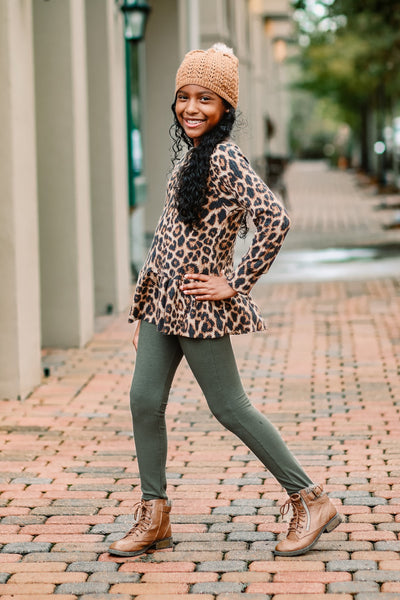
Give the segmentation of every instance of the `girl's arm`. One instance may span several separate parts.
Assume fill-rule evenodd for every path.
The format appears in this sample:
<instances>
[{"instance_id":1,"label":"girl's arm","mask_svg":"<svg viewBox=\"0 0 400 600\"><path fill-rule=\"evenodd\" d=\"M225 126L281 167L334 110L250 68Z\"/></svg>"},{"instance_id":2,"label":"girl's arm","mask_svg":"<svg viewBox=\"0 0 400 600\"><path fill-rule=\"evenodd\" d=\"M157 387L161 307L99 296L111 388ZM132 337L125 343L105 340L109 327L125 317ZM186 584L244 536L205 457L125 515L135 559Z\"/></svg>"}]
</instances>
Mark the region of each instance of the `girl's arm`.
<instances>
[{"instance_id":1,"label":"girl's arm","mask_svg":"<svg viewBox=\"0 0 400 600\"><path fill-rule=\"evenodd\" d=\"M134 325L134 332L132 342L134 346L136 351L137 351L139 335L141 320L137 320Z\"/></svg>"},{"instance_id":2,"label":"girl's arm","mask_svg":"<svg viewBox=\"0 0 400 600\"><path fill-rule=\"evenodd\" d=\"M267 272L279 251L288 232L290 223L287 211L261 178L254 171L238 147L233 144L228 144L213 156L214 160L219 161L219 168L224 165L224 171L221 177L223 188L229 188L240 207L246 210L256 227L256 231L249 249L243 257L235 271L227 275L227 280L229 284L236 292L248 294L261 275Z\"/></svg>"},{"instance_id":3,"label":"girl's arm","mask_svg":"<svg viewBox=\"0 0 400 600\"><path fill-rule=\"evenodd\" d=\"M256 227L256 231L249 249L242 258L236 270L228 275L221 274L220 276L197 274L187 274L186 279L191 281L183 284L180 289L186 294L195 296L196 300L218 300L227 299L234 296L238 293L248 294L253 286L262 274L268 271L280 248L289 229L290 221L286 210L281 203L277 200L263 180L255 173L242 153L236 145L229 143L220 147L212 157L212 164L218 174L219 184L224 195L229 191L240 207L246 210Z\"/></svg>"},{"instance_id":4,"label":"girl's arm","mask_svg":"<svg viewBox=\"0 0 400 600\"><path fill-rule=\"evenodd\" d=\"M196 300L210 300L215 301L228 299L238 294L228 283L226 278L223 274L219 276L190 273L185 276L186 283L182 284L180 288L186 295L194 295Z\"/></svg>"}]
</instances>

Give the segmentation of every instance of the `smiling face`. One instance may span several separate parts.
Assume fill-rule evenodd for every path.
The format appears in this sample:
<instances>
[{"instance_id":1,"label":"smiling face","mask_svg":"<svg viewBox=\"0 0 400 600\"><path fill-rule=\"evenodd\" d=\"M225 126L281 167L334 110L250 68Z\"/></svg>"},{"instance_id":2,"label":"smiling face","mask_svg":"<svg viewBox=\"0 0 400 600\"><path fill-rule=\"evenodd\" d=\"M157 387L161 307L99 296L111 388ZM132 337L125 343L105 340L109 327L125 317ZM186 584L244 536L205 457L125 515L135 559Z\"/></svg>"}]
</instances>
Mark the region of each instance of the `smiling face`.
<instances>
[{"instance_id":1,"label":"smiling face","mask_svg":"<svg viewBox=\"0 0 400 600\"><path fill-rule=\"evenodd\" d=\"M212 91L195 84L190 84L184 86L178 90L176 98L175 111L178 121L184 130L187 136L192 139L195 146L198 145L202 136L216 126L224 115L229 111L221 97Z\"/></svg>"}]
</instances>

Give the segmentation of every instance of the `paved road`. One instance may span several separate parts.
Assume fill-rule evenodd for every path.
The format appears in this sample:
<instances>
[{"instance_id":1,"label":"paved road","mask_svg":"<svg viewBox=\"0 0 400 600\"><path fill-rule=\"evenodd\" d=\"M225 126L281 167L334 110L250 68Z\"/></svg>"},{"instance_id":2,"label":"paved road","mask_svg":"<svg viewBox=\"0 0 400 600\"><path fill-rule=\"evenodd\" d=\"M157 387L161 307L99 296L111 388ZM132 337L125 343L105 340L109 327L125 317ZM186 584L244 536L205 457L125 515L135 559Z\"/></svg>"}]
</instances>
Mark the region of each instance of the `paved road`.
<instances>
[{"instance_id":1,"label":"paved road","mask_svg":"<svg viewBox=\"0 0 400 600\"><path fill-rule=\"evenodd\" d=\"M274 559L271 550L286 526L278 517L285 493L247 449L211 417L194 379L184 363L179 370L168 407L169 447L169 492L173 502L174 549L127 561L110 557L105 549L129 527L133 502L140 496L130 428L128 392L134 359L126 317L100 320L97 334L85 349L47 351L43 359L51 374L25 401L10 400L1 402L0 479L0 595L3 600L104 600L180 600L236 600L243 594L250 600L366 600L400 599L400 446L399 395L400 316L398 271L376 271L376 261L370 261L372 271L356 278L346 276L280 279L272 273L256 286L255 294L269 323L269 333L237 337L234 344L245 386L254 404L270 417L313 478L324 483L346 520L330 535L323 535L315 549L304 557ZM356 185L353 175L326 170L320 163L294 165L288 175L294 225L281 259L288 261L289 253L336 247L364 247L399 243L398 232L383 232L380 222L391 217L372 210L377 200Z\"/></svg>"}]
</instances>

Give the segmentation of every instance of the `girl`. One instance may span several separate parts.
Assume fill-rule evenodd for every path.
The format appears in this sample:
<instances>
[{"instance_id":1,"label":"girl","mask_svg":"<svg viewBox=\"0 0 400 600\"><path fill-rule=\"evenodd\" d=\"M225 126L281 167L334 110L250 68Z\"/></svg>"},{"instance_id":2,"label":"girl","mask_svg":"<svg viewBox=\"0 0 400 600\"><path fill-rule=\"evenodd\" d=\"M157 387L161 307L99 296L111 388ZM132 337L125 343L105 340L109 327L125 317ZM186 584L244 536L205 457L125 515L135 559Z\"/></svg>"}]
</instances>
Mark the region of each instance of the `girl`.
<instances>
[{"instance_id":1,"label":"girl","mask_svg":"<svg viewBox=\"0 0 400 600\"><path fill-rule=\"evenodd\" d=\"M229 139L238 102L238 60L227 46L218 44L206 51L196 50L187 54L177 72L175 101L172 107L175 118L175 157L185 141L190 150L173 170L167 189L167 198L148 256L140 273L130 313L130 320L137 323L133 342L138 352L131 391L131 408L143 499L136 505L134 525L124 538L111 544L109 552L119 556L136 556L149 550L170 547L172 543L165 470L167 451L165 415L169 392L177 368L184 355L215 417L247 445L288 492L289 498L281 509L282 515L292 506L293 514L286 539L278 543L274 552L280 556L294 556L309 551L324 531L332 531L342 520L320 485L315 485L299 465L272 424L251 405L242 387L230 341L230 335L264 330L265 326L258 308L248 293L260 276L268 270L283 242L289 227L289 219L285 210L250 166L238 147ZM239 232L245 232L247 215L253 220L256 230L251 246L235 270L233 266L234 243Z\"/></svg>"}]
</instances>

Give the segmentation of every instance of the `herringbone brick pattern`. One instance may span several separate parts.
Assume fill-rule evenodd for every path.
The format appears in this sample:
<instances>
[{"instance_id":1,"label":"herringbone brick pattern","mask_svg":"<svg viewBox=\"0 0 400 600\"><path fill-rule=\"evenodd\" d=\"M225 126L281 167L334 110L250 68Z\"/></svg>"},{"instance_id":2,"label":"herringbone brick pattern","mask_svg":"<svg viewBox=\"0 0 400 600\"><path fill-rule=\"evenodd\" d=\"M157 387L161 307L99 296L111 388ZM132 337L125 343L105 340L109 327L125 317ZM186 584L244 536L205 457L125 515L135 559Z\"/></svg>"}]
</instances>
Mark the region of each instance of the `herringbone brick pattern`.
<instances>
[{"instance_id":1,"label":"herringbone brick pattern","mask_svg":"<svg viewBox=\"0 0 400 600\"><path fill-rule=\"evenodd\" d=\"M175 548L133 559L118 559L107 554L108 544L129 528L133 503L141 496L131 431L128 395L134 357L126 315L99 321L99 331L84 349L48 350L43 359L51 374L24 402L12 399L1 401L0 482L0 595L3 600L128 600L135 598L142 600L235 600L244 594L250 600L367 600L400 599L400 316L399 277L295 283L268 283L267 276L253 291L269 323L269 333L234 338L234 345L244 383L252 402L270 417L314 480L323 482L345 518L343 524L329 535L323 535L313 551L301 557L273 559L272 549L286 527L279 517L279 506L285 499L284 492L243 444L214 420L186 364L180 366L168 406L169 452L168 470ZM307 196L307 214L313 215L312 202L331 239L338 227L345 242L346 214L341 214L342 224L329 216L335 189L324 216L321 197L334 185L348 198L338 200L355 227L380 240L380 226L371 204L355 186L351 175L324 171L316 165L314 170L293 168L289 177L296 243L307 242L316 222L301 216ZM353 198L360 208L354 213Z\"/></svg>"}]
</instances>

